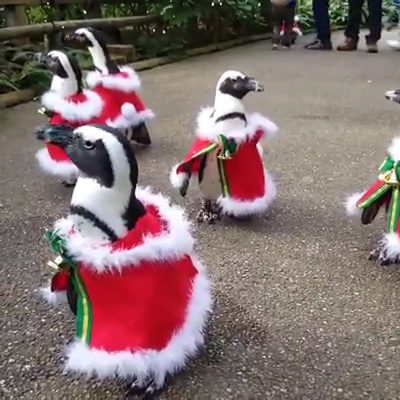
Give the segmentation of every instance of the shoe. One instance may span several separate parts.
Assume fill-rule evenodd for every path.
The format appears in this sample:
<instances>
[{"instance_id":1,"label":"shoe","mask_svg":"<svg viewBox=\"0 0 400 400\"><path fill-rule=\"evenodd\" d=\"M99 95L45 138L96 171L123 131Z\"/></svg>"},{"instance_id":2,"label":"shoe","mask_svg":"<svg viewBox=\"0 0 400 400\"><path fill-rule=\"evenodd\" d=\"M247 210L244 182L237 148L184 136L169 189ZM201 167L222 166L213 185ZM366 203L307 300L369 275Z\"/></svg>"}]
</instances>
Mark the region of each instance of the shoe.
<instances>
[{"instance_id":1,"label":"shoe","mask_svg":"<svg viewBox=\"0 0 400 400\"><path fill-rule=\"evenodd\" d=\"M277 44L273 44L272 46L272 50L278 50L278 45Z\"/></svg>"},{"instance_id":2,"label":"shoe","mask_svg":"<svg viewBox=\"0 0 400 400\"><path fill-rule=\"evenodd\" d=\"M340 51L355 51L357 50L358 42L356 39L348 37L346 37L344 42L341 44L337 46L337 50Z\"/></svg>"},{"instance_id":3,"label":"shoe","mask_svg":"<svg viewBox=\"0 0 400 400\"><path fill-rule=\"evenodd\" d=\"M304 48L308 49L309 47L315 45L317 42L318 44L318 41L320 40L316 39L311 42L305 45L304 44Z\"/></svg>"},{"instance_id":4,"label":"shoe","mask_svg":"<svg viewBox=\"0 0 400 400\"><path fill-rule=\"evenodd\" d=\"M368 36L366 36L366 39L367 53L378 53L378 50L377 41L372 39Z\"/></svg>"},{"instance_id":5,"label":"shoe","mask_svg":"<svg viewBox=\"0 0 400 400\"><path fill-rule=\"evenodd\" d=\"M325 42L323 42L319 40L317 40L314 44L310 44L310 45L306 47L306 49L311 50L332 50L332 44L330 40Z\"/></svg>"}]
</instances>

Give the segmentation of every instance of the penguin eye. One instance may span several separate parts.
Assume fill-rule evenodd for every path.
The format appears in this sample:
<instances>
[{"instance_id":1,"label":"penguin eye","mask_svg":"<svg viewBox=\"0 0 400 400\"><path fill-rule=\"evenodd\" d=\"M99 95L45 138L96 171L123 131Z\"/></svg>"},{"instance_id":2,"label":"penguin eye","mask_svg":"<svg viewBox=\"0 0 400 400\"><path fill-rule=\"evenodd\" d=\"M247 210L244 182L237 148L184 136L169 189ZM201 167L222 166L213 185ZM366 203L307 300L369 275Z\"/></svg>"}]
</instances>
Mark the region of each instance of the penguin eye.
<instances>
[{"instance_id":1,"label":"penguin eye","mask_svg":"<svg viewBox=\"0 0 400 400\"><path fill-rule=\"evenodd\" d=\"M83 144L84 148L90 150L94 148L95 146L96 145L92 142L88 140L84 140Z\"/></svg>"}]
</instances>

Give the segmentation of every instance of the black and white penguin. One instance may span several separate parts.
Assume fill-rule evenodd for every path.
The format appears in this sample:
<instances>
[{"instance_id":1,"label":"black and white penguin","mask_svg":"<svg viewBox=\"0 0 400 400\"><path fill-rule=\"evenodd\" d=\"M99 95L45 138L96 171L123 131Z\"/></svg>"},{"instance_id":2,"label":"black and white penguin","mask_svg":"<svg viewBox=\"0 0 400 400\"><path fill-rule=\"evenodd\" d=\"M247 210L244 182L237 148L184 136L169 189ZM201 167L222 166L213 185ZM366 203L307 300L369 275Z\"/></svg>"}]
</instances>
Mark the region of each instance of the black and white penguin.
<instances>
[{"instance_id":1,"label":"black and white penguin","mask_svg":"<svg viewBox=\"0 0 400 400\"><path fill-rule=\"evenodd\" d=\"M95 90L104 97L111 97L114 104L110 104L107 111L108 117L107 124L123 130L129 139L143 145L150 145L151 141L146 122L154 117L154 113L149 109L148 110L136 92L140 91L141 83L139 76L131 67L127 66L119 67L111 57L103 33L92 28L80 28L73 33L67 34L65 38L66 41L78 47L87 49L91 54L94 66L96 70L88 74L86 80L89 87Z\"/></svg>"},{"instance_id":2,"label":"black and white penguin","mask_svg":"<svg viewBox=\"0 0 400 400\"><path fill-rule=\"evenodd\" d=\"M97 376L102 379L117 378L129 380L129 392L140 391L149 394L163 387L166 376L182 368L203 343L205 324L212 305L209 283L204 266L194 254L194 241L190 231L190 224L181 208L171 204L168 198L137 186L138 168L135 156L129 142L119 130L103 125L86 125L73 130L65 126L50 126L43 132L47 140L62 147L81 172L73 193L68 217L57 221L51 234L52 242L62 243L61 255L69 259L71 279L76 292L77 338L67 351L66 370ZM59 285L56 292L69 290L66 286ZM55 293L50 289L50 298Z\"/></svg>"},{"instance_id":3,"label":"black and white penguin","mask_svg":"<svg viewBox=\"0 0 400 400\"><path fill-rule=\"evenodd\" d=\"M276 193L273 181L264 169L262 158L262 148L259 142L264 135L273 135L277 130L276 124L259 114L247 114L242 100L250 92L260 92L264 90L263 86L254 79L241 72L229 70L223 73L217 82L214 100L214 106L204 108L197 117L196 139L184 160L171 170L170 179L172 185L180 190L181 194L185 196L191 174L197 174L202 198L202 205L197 216L199 222L205 221L212 223L221 218L225 214L239 218L249 216L264 211L269 205Z\"/></svg>"},{"instance_id":4,"label":"black and white penguin","mask_svg":"<svg viewBox=\"0 0 400 400\"><path fill-rule=\"evenodd\" d=\"M400 104L400 89L396 89L394 90L390 90L385 92L385 98L390 101L396 102L396 103Z\"/></svg>"},{"instance_id":5,"label":"black and white penguin","mask_svg":"<svg viewBox=\"0 0 400 400\"><path fill-rule=\"evenodd\" d=\"M100 96L93 91L83 89L82 84L82 72L76 60L70 55L64 52L55 50L39 55L39 60L44 63L49 70L53 75L50 88L41 98L43 109L39 111L45 115L50 117L48 124L58 124L69 125L74 128L78 127L84 124L98 121L102 114L103 110L103 102ZM36 156L42 169L48 173L63 178L63 184L68 186L74 184L76 180L77 169L62 149L50 143L46 143L45 147L37 152ZM42 130L43 126L35 129L35 134L38 139L43 140Z\"/></svg>"}]
</instances>

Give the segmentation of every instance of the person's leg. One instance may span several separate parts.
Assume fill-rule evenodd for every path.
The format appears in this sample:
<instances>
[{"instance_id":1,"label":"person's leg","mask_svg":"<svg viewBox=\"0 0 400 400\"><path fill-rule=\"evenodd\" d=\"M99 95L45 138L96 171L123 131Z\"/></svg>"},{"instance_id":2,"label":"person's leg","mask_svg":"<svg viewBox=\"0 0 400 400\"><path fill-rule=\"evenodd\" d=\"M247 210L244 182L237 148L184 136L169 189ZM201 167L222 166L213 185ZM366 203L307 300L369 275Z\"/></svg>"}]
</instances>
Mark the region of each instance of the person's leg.
<instances>
[{"instance_id":1,"label":"person's leg","mask_svg":"<svg viewBox=\"0 0 400 400\"><path fill-rule=\"evenodd\" d=\"M377 52L377 42L381 39L382 19L382 0L368 0L368 9L369 15L368 22L370 34L367 37L367 46L369 52Z\"/></svg>"},{"instance_id":2,"label":"person's leg","mask_svg":"<svg viewBox=\"0 0 400 400\"><path fill-rule=\"evenodd\" d=\"M291 47L292 39L292 31L294 22L295 10L295 3L290 3L285 7L284 16L284 23L285 27L282 39L282 45L285 47L289 48Z\"/></svg>"},{"instance_id":3,"label":"person's leg","mask_svg":"<svg viewBox=\"0 0 400 400\"><path fill-rule=\"evenodd\" d=\"M319 33L321 31L320 22L321 20L319 16L320 8L320 0L313 0L312 3L313 15L314 23L316 34L316 38L311 42L305 45L305 48L309 48L310 46L314 45L320 40Z\"/></svg>"},{"instance_id":4,"label":"person's leg","mask_svg":"<svg viewBox=\"0 0 400 400\"><path fill-rule=\"evenodd\" d=\"M317 31L317 41L306 46L308 49L315 50L332 50L331 37L330 25L329 10L329 0L313 0L313 10L315 22L315 26Z\"/></svg>"},{"instance_id":5,"label":"person's leg","mask_svg":"<svg viewBox=\"0 0 400 400\"><path fill-rule=\"evenodd\" d=\"M362 8L365 0L349 0L349 5L348 22L345 31L345 35L347 38L351 38L357 41L359 40L359 30L361 22L362 16Z\"/></svg>"},{"instance_id":6,"label":"person's leg","mask_svg":"<svg viewBox=\"0 0 400 400\"><path fill-rule=\"evenodd\" d=\"M282 7L277 6L273 5L272 10L272 16L273 28L272 41L273 49L277 49L278 45L280 41L280 35L281 27L283 22L282 13Z\"/></svg>"},{"instance_id":7,"label":"person's leg","mask_svg":"<svg viewBox=\"0 0 400 400\"><path fill-rule=\"evenodd\" d=\"M345 41L337 47L337 50L342 51L351 51L356 50L359 38L359 30L361 22L362 14L362 9L364 0L349 0L349 4L348 21L345 32Z\"/></svg>"}]
</instances>

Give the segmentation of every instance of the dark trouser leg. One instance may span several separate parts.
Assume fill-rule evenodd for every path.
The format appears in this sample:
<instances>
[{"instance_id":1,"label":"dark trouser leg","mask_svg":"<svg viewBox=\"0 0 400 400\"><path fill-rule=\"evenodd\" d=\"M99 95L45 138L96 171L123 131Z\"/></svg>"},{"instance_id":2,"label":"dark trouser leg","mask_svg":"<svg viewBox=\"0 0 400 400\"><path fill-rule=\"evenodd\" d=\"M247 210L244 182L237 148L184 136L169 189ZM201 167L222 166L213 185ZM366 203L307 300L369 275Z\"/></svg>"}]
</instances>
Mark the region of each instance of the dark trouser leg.
<instances>
[{"instance_id":1,"label":"dark trouser leg","mask_svg":"<svg viewBox=\"0 0 400 400\"><path fill-rule=\"evenodd\" d=\"M272 42L274 45L278 45L280 41L280 32L283 21L284 20L283 15L283 7L281 7L273 5L272 9L273 31Z\"/></svg>"},{"instance_id":2,"label":"dark trouser leg","mask_svg":"<svg viewBox=\"0 0 400 400\"><path fill-rule=\"evenodd\" d=\"M313 0L313 12L315 24L317 35L317 39L324 43L329 42L331 38L330 24L329 11L329 0Z\"/></svg>"},{"instance_id":3,"label":"dark trouser leg","mask_svg":"<svg viewBox=\"0 0 400 400\"><path fill-rule=\"evenodd\" d=\"M290 46L292 42L292 31L294 22L295 10L295 6L294 4L290 4L285 8L284 17L284 21L285 27L283 39L282 44L285 46Z\"/></svg>"},{"instance_id":4,"label":"dark trouser leg","mask_svg":"<svg viewBox=\"0 0 400 400\"><path fill-rule=\"evenodd\" d=\"M349 0L349 16L347 26L345 32L345 36L352 39L357 42L359 38L359 30L361 22L362 14L362 7L365 0Z\"/></svg>"},{"instance_id":5,"label":"dark trouser leg","mask_svg":"<svg viewBox=\"0 0 400 400\"><path fill-rule=\"evenodd\" d=\"M379 41L381 37L382 21L382 0L368 0L369 24L369 28L370 34L368 38L371 42L375 42Z\"/></svg>"}]
</instances>

